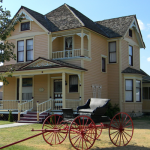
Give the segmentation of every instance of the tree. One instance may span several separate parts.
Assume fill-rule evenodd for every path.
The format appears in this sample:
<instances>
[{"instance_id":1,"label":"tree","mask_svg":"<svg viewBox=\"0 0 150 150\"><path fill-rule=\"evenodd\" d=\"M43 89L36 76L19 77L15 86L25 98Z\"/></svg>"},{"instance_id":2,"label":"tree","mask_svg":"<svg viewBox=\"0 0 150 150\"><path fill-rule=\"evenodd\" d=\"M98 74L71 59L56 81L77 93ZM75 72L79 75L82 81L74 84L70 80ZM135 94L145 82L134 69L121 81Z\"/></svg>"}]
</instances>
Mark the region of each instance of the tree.
<instances>
[{"instance_id":1,"label":"tree","mask_svg":"<svg viewBox=\"0 0 150 150\"><path fill-rule=\"evenodd\" d=\"M13 43L10 43L7 41L6 40L8 36L9 38L11 31L14 31L14 26L19 22L17 21L21 21L21 16L17 15L12 19L10 19L11 15L10 16L10 11L9 11L5 9L6 10L4 10L1 5L0 8L0 41L1 39L0 48L0 62L10 61L10 59L12 59L16 60L16 55L14 53L14 49L15 47ZM6 77L10 77L12 76L12 72L14 71L12 67L10 66L6 72L5 73L1 73L0 76L0 80L3 81L4 84L8 84L9 83L6 78ZM0 0L1 4L2 2L2 0Z\"/></svg>"}]
</instances>

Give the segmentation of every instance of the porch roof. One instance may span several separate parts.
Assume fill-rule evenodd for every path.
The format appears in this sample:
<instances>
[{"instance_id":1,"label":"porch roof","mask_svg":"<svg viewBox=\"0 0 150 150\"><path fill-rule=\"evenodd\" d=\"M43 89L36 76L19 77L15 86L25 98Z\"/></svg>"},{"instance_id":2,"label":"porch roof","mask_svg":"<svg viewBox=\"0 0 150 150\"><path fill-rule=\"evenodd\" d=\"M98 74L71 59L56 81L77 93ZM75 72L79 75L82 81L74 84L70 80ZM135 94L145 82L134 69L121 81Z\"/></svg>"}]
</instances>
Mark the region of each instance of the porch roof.
<instances>
[{"instance_id":1,"label":"porch roof","mask_svg":"<svg viewBox=\"0 0 150 150\"><path fill-rule=\"evenodd\" d=\"M140 74L146 76L148 75L143 71L141 69L139 70L128 67L121 72L123 73L136 74Z\"/></svg>"},{"instance_id":2,"label":"porch roof","mask_svg":"<svg viewBox=\"0 0 150 150\"><path fill-rule=\"evenodd\" d=\"M71 64L63 61L57 60L48 59L41 57L38 58L30 62L23 63L19 63L10 65L0 66L0 72L5 72L11 69L10 68L12 68L12 70L18 71L31 70L43 69L54 68L63 68L65 67L75 69L87 71L87 69Z\"/></svg>"}]
</instances>

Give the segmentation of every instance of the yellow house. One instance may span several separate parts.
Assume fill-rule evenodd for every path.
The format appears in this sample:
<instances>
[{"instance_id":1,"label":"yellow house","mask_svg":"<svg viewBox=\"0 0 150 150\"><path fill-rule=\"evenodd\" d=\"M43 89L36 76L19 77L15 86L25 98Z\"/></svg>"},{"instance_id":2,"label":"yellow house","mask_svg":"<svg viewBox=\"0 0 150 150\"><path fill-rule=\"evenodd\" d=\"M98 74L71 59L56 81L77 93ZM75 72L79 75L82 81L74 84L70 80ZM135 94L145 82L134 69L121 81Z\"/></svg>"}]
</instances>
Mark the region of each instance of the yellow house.
<instances>
[{"instance_id":1,"label":"yellow house","mask_svg":"<svg viewBox=\"0 0 150 150\"><path fill-rule=\"evenodd\" d=\"M99 97L111 99L112 104L119 103L120 110L129 113L133 111L137 113L137 114L142 112L142 105L143 103L141 91L142 87L142 77L147 74L140 70L140 48L145 48L145 44L144 44L137 20L135 15L128 16L111 19L95 22L85 16L74 8L66 4L65 4L44 15L22 6L16 14L23 15L23 20L15 26L15 30L7 40L15 44L14 52L17 57L17 61L13 60L4 63L4 66L0 67L0 71L3 72L7 70L10 66L15 69L12 78L8 78L9 84L3 87L3 99L1 102L3 106L3 110L18 110L19 114L23 112L31 111L37 111L38 114L49 110L53 111L59 110L62 108L72 108L76 110L77 106L82 105L91 97Z\"/></svg>"}]
</instances>

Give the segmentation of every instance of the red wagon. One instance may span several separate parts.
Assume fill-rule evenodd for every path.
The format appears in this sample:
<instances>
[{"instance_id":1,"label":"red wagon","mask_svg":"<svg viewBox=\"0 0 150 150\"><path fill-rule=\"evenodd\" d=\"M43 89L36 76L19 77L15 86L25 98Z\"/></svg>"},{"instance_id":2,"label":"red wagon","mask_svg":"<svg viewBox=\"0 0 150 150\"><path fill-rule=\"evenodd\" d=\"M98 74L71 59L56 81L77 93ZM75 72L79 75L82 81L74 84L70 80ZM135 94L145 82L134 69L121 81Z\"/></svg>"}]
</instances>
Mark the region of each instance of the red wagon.
<instances>
[{"instance_id":1,"label":"red wagon","mask_svg":"<svg viewBox=\"0 0 150 150\"><path fill-rule=\"evenodd\" d=\"M114 116L110 122L111 123L105 124L101 123L99 124L95 124L93 120L90 117L83 115L76 117L72 122L63 120L62 116L55 114L56 115L51 115L46 118L44 122L41 130L36 130L32 129L31 131L41 131L41 133L39 133L33 136L27 138L8 145L1 147L0 149L2 149L15 144L19 143L37 136L42 135L44 139L48 144L52 145L61 144L66 138L68 134L70 142L75 149L80 150L86 150L91 148L95 142L100 136L102 132L102 129L104 129L108 128L108 131L111 142L116 146L125 146L131 141L133 134L134 129L133 122L131 118L127 113L121 112Z\"/></svg>"}]
</instances>

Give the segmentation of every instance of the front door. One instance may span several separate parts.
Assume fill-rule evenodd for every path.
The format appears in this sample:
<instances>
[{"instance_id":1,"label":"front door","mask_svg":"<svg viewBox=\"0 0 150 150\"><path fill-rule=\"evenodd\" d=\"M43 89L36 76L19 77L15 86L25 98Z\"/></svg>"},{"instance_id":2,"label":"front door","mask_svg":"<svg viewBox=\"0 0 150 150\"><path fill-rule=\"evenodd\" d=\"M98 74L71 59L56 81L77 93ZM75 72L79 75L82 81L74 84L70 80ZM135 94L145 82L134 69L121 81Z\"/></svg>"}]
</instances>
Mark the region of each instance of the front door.
<instances>
[{"instance_id":1,"label":"front door","mask_svg":"<svg viewBox=\"0 0 150 150\"><path fill-rule=\"evenodd\" d=\"M57 108L57 110L62 108L62 80L60 79L58 80L54 80L54 106L56 110Z\"/></svg>"}]
</instances>

